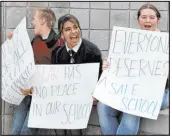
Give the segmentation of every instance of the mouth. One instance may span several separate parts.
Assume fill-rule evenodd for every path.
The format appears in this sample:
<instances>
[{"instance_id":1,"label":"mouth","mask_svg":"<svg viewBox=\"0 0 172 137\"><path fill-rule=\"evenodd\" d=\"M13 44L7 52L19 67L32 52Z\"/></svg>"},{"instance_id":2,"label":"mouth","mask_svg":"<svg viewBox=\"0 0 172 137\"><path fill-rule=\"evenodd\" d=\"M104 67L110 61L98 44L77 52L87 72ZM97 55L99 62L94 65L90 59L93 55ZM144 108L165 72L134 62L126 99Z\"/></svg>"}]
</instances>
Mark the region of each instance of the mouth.
<instances>
[{"instance_id":1,"label":"mouth","mask_svg":"<svg viewBox=\"0 0 172 137\"><path fill-rule=\"evenodd\" d=\"M147 29L151 29L151 25L145 25L143 26Z\"/></svg>"},{"instance_id":2,"label":"mouth","mask_svg":"<svg viewBox=\"0 0 172 137\"><path fill-rule=\"evenodd\" d=\"M32 23L33 30L34 29L36 28L36 25Z\"/></svg>"},{"instance_id":3,"label":"mouth","mask_svg":"<svg viewBox=\"0 0 172 137\"><path fill-rule=\"evenodd\" d=\"M71 36L70 39L73 40L77 40L79 38L76 36Z\"/></svg>"}]
</instances>

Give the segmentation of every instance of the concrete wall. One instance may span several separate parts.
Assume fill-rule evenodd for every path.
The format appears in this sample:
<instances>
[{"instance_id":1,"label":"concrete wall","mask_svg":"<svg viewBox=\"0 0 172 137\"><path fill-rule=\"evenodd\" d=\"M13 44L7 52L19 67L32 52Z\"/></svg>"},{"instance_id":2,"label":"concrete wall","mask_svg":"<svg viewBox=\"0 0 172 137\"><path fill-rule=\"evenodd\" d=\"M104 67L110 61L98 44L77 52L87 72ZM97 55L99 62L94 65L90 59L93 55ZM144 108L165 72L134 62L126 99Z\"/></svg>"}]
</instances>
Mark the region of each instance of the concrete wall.
<instances>
[{"instance_id":1,"label":"concrete wall","mask_svg":"<svg viewBox=\"0 0 172 137\"><path fill-rule=\"evenodd\" d=\"M31 21L32 20L31 13L34 8L39 7L48 7L54 10L56 15L57 19L63 14L70 13L76 16L79 20L81 25L83 37L93 42L98 45L102 52L105 57L109 48L112 28L113 25L124 27L139 28L137 21L137 11L140 6L147 2L1 2L1 35L2 43L4 42L8 33L14 29L24 16L27 16L27 26L30 39L32 39L33 35ZM2 118L2 134L10 134L11 130L11 124L13 116L13 106L6 103L2 102L2 110L1 114ZM168 2L150 2L153 4L159 9L162 16L161 21L159 25L160 30L165 32L169 30L169 11L168 7L169 7ZM57 23L55 26L55 30L57 30Z\"/></svg>"}]
</instances>

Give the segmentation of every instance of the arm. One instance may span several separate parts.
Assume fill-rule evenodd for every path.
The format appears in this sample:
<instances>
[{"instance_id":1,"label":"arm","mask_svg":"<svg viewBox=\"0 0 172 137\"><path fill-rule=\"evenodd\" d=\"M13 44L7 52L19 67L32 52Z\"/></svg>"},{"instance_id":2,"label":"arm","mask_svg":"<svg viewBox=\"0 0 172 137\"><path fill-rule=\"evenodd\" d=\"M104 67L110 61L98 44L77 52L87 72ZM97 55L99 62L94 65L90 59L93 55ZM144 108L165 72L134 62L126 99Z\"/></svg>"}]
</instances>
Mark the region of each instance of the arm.
<instances>
[{"instance_id":1,"label":"arm","mask_svg":"<svg viewBox=\"0 0 172 137\"><path fill-rule=\"evenodd\" d=\"M96 63L96 62L100 63L99 70L99 76L98 77L99 79L102 73L102 65L103 63L101 54L97 55L93 55L92 57L92 61Z\"/></svg>"},{"instance_id":2,"label":"arm","mask_svg":"<svg viewBox=\"0 0 172 137\"><path fill-rule=\"evenodd\" d=\"M98 80L100 78L102 71L102 59L101 52L100 54L92 55L91 62L100 63L99 69L99 73ZM93 105L97 105L98 101L97 99L93 97Z\"/></svg>"},{"instance_id":3,"label":"arm","mask_svg":"<svg viewBox=\"0 0 172 137\"><path fill-rule=\"evenodd\" d=\"M51 59L51 64L58 64L56 63L57 61L56 62L57 56L57 52L60 47L56 47L52 52Z\"/></svg>"},{"instance_id":4,"label":"arm","mask_svg":"<svg viewBox=\"0 0 172 137\"><path fill-rule=\"evenodd\" d=\"M101 75L103 71L104 70L110 69L109 68L110 64L109 63L107 60L107 58L106 58L103 60L102 61L101 55L96 55L91 59L95 61L93 62L100 62L99 73L99 79Z\"/></svg>"}]
</instances>

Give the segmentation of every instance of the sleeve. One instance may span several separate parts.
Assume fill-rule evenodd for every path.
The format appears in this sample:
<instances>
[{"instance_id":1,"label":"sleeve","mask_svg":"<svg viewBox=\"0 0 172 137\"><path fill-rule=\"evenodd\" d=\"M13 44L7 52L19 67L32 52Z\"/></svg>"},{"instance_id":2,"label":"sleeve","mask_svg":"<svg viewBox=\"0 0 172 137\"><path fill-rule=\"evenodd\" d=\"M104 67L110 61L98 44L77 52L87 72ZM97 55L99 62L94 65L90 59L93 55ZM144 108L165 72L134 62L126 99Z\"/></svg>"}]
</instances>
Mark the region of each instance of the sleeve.
<instances>
[{"instance_id":1,"label":"sleeve","mask_svg":"<svg viewBox=\"0 0 172 137\"><path fill-rule=\"evenodd\" d=\"M97 54L93 56L92 60L95 62L99 62L100 63L99 70L99 75L98 79L99 79L102 73L102 66L103 62L101 53L99 54Z\"/></svg>"},{"instance_id":2,"label":"sleeve","mask_svg":"<svg viewBox=\"0 0 172 137\"><path fill-rule=\"evenodd\" d=\"M102 63L103 65L102 55L100 50L96 50L95 52L89 52L88 54L88 51L86 57L87 55L87 62L90 63L100 63L99 70L99 77L98 77L99 79L102 73Z\"/></svg>"},{"instance_id":3,"label":"sleeve","mask_svg":"<svg viewBox=\"0 0 172 137\"><path fill-rule=\"evenodd\" d=\"M56 53L59 48L55 48L52 52L51 59L51 64L56 64Z\"/></svg>"},{"instance_id":4,"label":"sleeve","mask_svg":"<svg viewBox=\"0 0 172 137\"><path fill-rule=\"evenodd\" d=\"M60 49L61 51L62 46L60 46L56 47L52 52L51 59L51 64L58 64L58 62L57 58L59 54Z\"/></svg>"}]
</instances>

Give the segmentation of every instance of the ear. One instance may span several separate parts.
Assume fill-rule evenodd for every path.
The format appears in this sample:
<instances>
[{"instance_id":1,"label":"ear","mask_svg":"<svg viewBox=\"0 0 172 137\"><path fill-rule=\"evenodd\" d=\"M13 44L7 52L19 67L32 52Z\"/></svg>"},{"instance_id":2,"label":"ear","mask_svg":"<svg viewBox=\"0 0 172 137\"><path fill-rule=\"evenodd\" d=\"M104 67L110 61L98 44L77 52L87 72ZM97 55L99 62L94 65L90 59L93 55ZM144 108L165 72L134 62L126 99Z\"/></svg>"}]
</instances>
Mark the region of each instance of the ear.
<instances>
[{"instance_id":1,"label":"ear","mask_svg":"<svg viewBox=\"0 0 172 137\"><path fill-rule=\"evenodd\" d=\"M160 23L160 19L158 19L157 22L158 25Z\"/></svg>"},{"instance_id":2,"label":"ear","mask_svg":"<svg viewBox=\"0 0 172 137\"><path fill-rule=\"evenodd\" d=\"M61 38L65 39L64 38L63 32L61 32L60 36L61 34Z\"/></svg>"},{"instance_id":3,"label":"ear","mask_svg":"<svg viewBox=\"0 0 172 137\"><path fill-rule=\"evenodd\" d=\"M42 18L41 21L41 25L44 25L46 23L46 19L44 18Z\"/></svg>"},{"instance_id":4,"label":"ear","mask_svg":"<svg viewBox=\"0 0 172 137\"><path fill-rule=\"evenodd\" d=\"M64 41L64 35L61 34L61 37Z\"/></svg>"}]
</instances>

